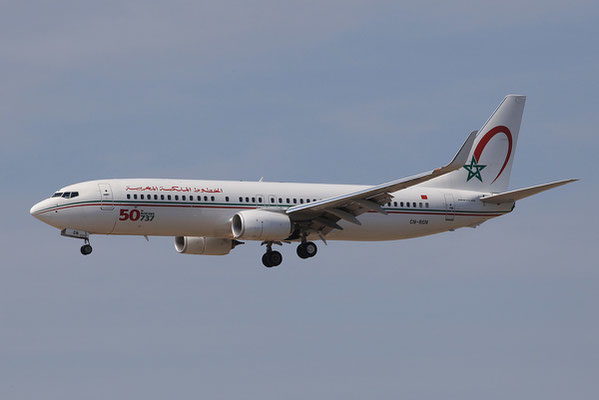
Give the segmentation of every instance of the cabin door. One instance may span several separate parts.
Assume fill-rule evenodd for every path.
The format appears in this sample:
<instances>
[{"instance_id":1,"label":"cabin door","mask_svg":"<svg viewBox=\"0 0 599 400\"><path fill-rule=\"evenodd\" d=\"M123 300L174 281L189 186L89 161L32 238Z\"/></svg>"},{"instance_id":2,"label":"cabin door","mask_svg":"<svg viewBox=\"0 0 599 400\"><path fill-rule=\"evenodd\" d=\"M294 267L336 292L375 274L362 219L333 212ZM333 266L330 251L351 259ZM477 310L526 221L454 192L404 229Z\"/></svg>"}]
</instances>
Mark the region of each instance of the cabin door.
<instances>
[{"instance_id":1,"label":"cabin door","mask_svg":"<svg viewBox=\"0 0 599 400\"><path fill-rule=\"evenodd\" d=\"M453 194L445 194L445 201L446 209L445 220L448 221L454 221L455 213L455 205L454 198Z\"/></svg>"},{"instance_id":2,"label":"cabin door","mask_svg":"<svg viewBox=\"0 0 599 400\"><path fill-rule=\"evenodd\" d=\"M109 184L104 184L102 183L98 185L99 187L101 199L100 200L101 206L101 210L114 210L113 193L111 187Z\"/></svg>"}]
</instances>

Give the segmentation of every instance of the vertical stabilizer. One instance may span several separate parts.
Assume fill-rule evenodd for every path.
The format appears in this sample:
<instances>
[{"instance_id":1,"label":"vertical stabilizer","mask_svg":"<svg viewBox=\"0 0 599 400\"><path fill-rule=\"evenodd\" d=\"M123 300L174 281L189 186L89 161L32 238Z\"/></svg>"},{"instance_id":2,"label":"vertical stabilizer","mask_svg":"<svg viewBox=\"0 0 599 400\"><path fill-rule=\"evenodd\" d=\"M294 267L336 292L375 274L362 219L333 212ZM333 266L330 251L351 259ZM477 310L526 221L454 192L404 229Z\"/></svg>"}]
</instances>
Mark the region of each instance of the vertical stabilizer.
<instances>
[{"instance_id":1,"label":"vertical stabilizer","mask_svg":"<svg viewBox=\"0 0 599 400\"><path fill-rule=\"evenodd\" d=\"M519 95L507 95L480 130L477 135L469 155L467 164L458 170L430 182L426 185L467 190L498 193L507 190L525 103L526 97Z\"/></svg>"}]
</instances>

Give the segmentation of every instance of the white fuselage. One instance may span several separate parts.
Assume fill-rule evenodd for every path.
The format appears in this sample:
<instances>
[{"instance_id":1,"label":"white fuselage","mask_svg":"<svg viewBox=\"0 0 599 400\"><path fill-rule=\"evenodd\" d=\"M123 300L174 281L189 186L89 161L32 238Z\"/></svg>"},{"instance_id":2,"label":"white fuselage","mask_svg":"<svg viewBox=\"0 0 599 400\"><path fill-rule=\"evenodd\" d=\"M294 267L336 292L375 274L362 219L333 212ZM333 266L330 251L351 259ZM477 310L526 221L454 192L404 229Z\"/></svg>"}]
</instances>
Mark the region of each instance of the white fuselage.
<instances>
[{"instance_id":1,"label":"white fuselage","mask_svg":"<svg viewBox=\"0 0 599 400\"><path fill-rule=\"evenodd\" d=\"M232 238L231 219L238 211L250 209L262 209L283 212L290 207L368 188L364 185L342 185L295 183L255 182L161 179L111 179L85 182L61 188L60 193L78 193L74 198L54 197L42 201L31 208L31 213L37 218L59 229L77 229L93 234L169 236L199 236L221 238ZM495 205L486 204L480 201L482 193L478 192L449 189L441 189L419 185L393 194L392 201L383 206L388 215L370 211L358 217L362 225L358 225L342 220L338 222L342 230L335 229L326 236L327 240L373 241L402 239L428 235L467 226L476 226L487 220L510 212L514 203Z\"/></svg>"}]
</instances>

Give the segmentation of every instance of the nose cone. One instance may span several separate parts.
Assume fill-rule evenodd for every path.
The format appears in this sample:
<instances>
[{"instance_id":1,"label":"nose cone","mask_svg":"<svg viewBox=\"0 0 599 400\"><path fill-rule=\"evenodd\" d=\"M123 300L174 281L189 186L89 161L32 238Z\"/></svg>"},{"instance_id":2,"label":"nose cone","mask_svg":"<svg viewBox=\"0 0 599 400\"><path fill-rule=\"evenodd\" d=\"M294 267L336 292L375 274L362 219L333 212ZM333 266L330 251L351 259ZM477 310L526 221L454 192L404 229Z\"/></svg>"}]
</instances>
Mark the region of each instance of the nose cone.
<instances>
[{"instance_id":1,"label":"nose cone","mask_svg":"<svg viewBox=\"0 0 599 400\"><path fill-rule=\"evenodd\" d=\"M30 210L30 214L35 217L38 218L38 215L43 208L42 203L44 202L37 202Z\"/></svg>"},{"instance_id":2,"label":"nose cone","mask_svg":"<svg viewBox=\"0 0 599 400\"><path fill-rule=\"evenodd\" d=\"M51 199L46 199L39 202L33 206L30 210L30 214L39 220L52 225L52 220L55 219L54 215L57 211L52 211L52 209L57 203Z\"/></svg>"}]
</instances>

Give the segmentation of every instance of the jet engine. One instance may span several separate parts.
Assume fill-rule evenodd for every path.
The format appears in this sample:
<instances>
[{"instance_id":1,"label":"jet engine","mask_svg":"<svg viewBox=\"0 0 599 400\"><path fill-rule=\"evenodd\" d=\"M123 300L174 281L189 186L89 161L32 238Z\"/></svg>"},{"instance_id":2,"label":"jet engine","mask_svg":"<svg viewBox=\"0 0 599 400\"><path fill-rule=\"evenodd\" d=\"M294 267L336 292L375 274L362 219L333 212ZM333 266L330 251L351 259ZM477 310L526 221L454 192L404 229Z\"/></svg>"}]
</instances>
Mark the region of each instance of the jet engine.
<instances>
[{"instance_id":1,"label":"jet engine","mask_svg":"<svg viewBox=\"0 0 599 400\"><path fill-rule=\"evenodd\" d=\"M241 243L236 240L210 237L203 237L177 236L174 241L175 247L178 253L189 254L216 255L226 255L237 245Z\"/></svg>"},{"instance_id":2,"label":"jet engine","mask_svg":"<svg viewBox=\"0 0 599 400\"><path fill-rule=\"evenodd\" d=\"M292 224L290 218L285 214L276 212L261 210L245 210L237 213L233 216L231 225L233 236L237 239L260 240L268 241L284 240L291 234L292 228Z\"/></svg>"}]
</instances>

